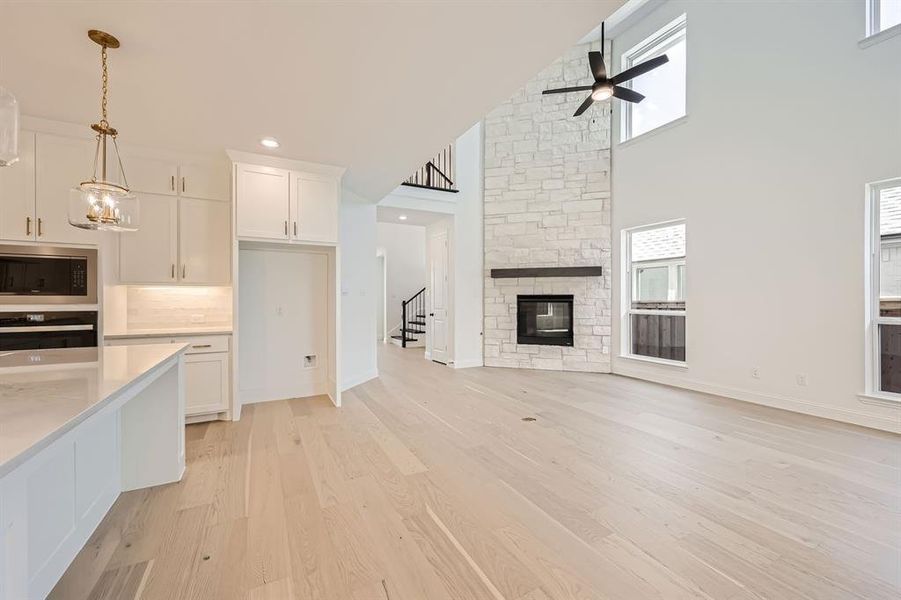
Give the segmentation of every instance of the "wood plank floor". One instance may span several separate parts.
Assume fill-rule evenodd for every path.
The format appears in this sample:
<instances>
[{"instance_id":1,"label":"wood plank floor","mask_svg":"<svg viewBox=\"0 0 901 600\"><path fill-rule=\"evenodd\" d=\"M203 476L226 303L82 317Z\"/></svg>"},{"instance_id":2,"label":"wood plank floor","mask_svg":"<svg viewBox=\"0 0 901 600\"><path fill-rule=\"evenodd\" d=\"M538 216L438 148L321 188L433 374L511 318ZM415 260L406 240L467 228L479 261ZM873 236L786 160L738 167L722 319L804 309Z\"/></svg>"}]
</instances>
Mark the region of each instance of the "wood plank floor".
<instances>
[{"instance_id":1,"label":"wood plank floor","mask_svg":"<svg viewBox=\"0 0 901 600\"><path fill-rule=\"evenodd\" d=\"M240 422L196 425L188 427L189 468L181 483L123 494L50 596L56 599L217 599L425 600L676 599L898 599L901 588L901 440L898 436L615 376L480 368L457 371L424 361L421 352L388 345L379 351L381 377L345 393L345 408L336 411L324 397L248 405Z\"/></svg>"}]
</instances>

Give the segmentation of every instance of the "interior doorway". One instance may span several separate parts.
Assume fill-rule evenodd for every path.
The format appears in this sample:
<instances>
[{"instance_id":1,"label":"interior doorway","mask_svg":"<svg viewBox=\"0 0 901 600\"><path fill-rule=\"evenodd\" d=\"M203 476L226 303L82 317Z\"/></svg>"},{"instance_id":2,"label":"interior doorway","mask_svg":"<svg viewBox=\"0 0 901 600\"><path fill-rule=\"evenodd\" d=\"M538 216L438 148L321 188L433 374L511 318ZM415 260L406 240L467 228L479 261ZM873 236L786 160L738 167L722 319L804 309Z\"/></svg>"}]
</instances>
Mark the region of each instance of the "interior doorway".
<instances>
[{"instance_id":1,"label":"interior doorway","mask_svg":"<svg viewBox=\"0 0 901 600\"><path fill-rule=\"evenodd\" d=\"M378 342L383 343L387 342L387 258L383 249L379 248L376 255L377 259L377 277L378 281L377 304L377 319L376 336Z\"/></svg>"},{"instance_id":2,"label":"interior doorway","mask_svg":"<svg viewBox=\"0 0 901 600\"><path fill-rule=\"evenodd\" d=\"M428 321L430 334L429 353L431 359L436 362L447 364L449 354L448 349L449 318L448 293L448 229L439 229L431 233L429 240L429 306Z\"/></svg>"}]
</instances>

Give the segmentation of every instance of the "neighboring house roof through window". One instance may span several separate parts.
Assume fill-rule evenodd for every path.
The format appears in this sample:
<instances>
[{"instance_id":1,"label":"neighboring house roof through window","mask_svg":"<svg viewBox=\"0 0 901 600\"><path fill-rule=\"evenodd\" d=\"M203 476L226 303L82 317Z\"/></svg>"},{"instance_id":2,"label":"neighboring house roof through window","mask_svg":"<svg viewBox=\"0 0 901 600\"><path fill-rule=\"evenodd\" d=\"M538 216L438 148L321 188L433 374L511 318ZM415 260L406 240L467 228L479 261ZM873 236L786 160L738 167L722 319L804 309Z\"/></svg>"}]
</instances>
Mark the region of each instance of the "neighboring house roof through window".
<instances>
[{"instance_id":1,"label":"neighboring house roof through window","mask_svg":"<svg viewBox=\"0 0 901 600\"><path fill-rule=\"evenodd\" d=\"M631 258L633 262L683 257L686 255L685 244L685 228L684 224L633 232L631 238ZM899 226L901 226L901 214L899 214Z\"/></svg>"}]
</instances>

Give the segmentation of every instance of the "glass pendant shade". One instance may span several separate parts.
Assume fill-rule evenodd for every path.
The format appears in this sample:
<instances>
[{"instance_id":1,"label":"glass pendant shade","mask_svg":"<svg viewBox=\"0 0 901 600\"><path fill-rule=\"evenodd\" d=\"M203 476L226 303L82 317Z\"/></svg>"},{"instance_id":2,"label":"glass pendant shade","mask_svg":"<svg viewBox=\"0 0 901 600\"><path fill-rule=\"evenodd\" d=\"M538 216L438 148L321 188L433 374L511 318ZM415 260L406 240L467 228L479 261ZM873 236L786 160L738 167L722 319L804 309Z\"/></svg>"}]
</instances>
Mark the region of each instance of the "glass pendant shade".
<instances>
[{"instance_id":1,"label":"glass pendant shade","mask_svg":"<svg viewBox=\"0 0 901 600\"><path fill-rule=\"evenodd\" d=\"M111 184L100 182L85 182L70 190L68 213L68 220L71 225L82 229L118 231L137 231L140 223L139 202L137 197L126 189Z\"/></svg>"},{"instance_id":2,"label":"glass pendant shade","mask_svg":"<svg viewBox=\"0 0 901 600\"><path fill-rule=\"evenodd\" d=\"M19 157L18 152L19 110L18 103L14 95L4 88L0 86L0 167L9 166L17 162Z\"/></svg>"}]
</instances>

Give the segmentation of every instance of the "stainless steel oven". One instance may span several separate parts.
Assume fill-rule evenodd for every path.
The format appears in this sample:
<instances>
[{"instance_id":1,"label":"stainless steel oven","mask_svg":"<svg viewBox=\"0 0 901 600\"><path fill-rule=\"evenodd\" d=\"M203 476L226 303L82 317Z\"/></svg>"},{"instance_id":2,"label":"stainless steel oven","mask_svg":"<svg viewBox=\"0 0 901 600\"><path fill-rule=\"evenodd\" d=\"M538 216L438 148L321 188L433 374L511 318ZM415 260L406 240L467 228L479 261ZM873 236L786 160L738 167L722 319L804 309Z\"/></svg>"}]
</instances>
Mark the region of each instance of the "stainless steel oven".
<instances>
[{"instance_id":1,"label":"stainless steel oven","mask_svg":"<svg viewBox=\"0 0 901 600\"><path fill-rule=\"evenodd\" d=\"M94 311L49 311L45 312L0 312L0 351L82 347L96 347L98 342L98 313Z\"/></svg>"},{"instance_id":2,"label":"stainless steel oven","mask_svg":"<svg viewBox=\"0 0 901 600\"><path fill-rule=\"evenodd\" d=\"M0 304L97 304L97 251L93 249L82 249L44 246L0 245Z\"/></svg>"}]
</instances>

